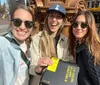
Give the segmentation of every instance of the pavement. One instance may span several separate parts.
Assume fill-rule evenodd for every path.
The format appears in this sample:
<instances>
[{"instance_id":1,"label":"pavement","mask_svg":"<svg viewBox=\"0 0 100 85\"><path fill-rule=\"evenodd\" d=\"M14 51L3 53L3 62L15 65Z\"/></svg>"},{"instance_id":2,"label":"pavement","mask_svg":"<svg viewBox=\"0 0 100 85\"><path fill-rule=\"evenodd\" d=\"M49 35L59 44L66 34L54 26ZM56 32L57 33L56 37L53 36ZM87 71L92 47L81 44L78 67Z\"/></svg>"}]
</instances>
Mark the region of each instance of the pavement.
<instances>
[{"instance_id":1,"label":"pavement","mask_svg":"<svg viewBox=\"0 0 100 85\"><path fill-rule=\"evenodd\" d=\"M0 19L0 25L7 24L9 24L9 21L6 19Z\"/></svg>"},{"instance_id":2,"label":"pavement","mask_svg":"<svg viewBox=\"0 0 100 85\"><path fill-rule=\"evenodd\" d=\"M8 20L6 19L0 19L0 35L3 35L7 33L10 29L9 23L10 24Z\"/></svg>"}]
</instances>

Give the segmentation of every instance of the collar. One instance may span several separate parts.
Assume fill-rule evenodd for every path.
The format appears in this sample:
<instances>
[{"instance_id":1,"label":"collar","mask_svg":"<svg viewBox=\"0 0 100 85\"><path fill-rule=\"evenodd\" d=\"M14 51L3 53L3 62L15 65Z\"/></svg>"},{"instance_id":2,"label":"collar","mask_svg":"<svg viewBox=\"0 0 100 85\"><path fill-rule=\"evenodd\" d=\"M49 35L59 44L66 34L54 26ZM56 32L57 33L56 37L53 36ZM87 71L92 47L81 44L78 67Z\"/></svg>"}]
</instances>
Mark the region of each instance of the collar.
<instances>
[{"instance_id":1,"label":"collar","mask_svg":"<svg viewBox=\"0 0 100 85\"><path fill-rule=\"evenodd\" d=\"M17 45L20 45L18 41L17 41L13 35L12 31L9 32L4 36L10 38L10 42L11 42Z\"/></svg>"},{"instance_id":2,"label":"collar","mask_svg":"<svg viewBox=\"0 0 100 85\"><path fill-rule=\"evenodd\" d=\"M87 45L84 43L79 44L79 42L76 46L76 53L78 53L84 49L87 48Z\"/></svg>"}]
</instances>

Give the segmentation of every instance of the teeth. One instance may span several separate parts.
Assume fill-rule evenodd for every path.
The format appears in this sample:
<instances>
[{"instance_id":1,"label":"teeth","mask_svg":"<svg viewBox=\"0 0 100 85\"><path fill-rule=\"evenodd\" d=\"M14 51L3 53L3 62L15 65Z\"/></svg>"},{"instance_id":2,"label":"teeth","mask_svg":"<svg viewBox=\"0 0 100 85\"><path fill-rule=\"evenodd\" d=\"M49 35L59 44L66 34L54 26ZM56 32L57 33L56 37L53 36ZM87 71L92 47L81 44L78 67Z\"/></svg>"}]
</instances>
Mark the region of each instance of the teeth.
<instances>
[{"instance_id":1,"label":"teeth","mask_svg":"<svg viewBox=\"0 0 100 85\"><path fill-rule=\"evenodd\" d=\"M50 24L53 25L57 25L55 24Z\"/></svg>"},{"instance_id":2,"label":"teeth","mask_svg":"<svg viewBox=\"0 0 100 85\"><path fill-rule=\"evenodd\" d=\"M50 25L53 26L57 26L55 25Z\"/></svg>"},{"instance_id":3,"label":"teeth","mask_svg":"<svg viewBox=\"0 0 100 85\"><path fill-rule=\"evenodd\" d=\"M57 25L57 23L51 23L52 27L53 26Z\"/></svg>"},{"instance_id":4,"label":"teeth","mask_svg":"<svg viewBox=\"0 0 100 85\"><path fill-rule=\"evenodd\" d=\"M23 32L19 31L19 33L18 31L19 35L25 35L25 32Z\"/></svg>"}]
</instances>

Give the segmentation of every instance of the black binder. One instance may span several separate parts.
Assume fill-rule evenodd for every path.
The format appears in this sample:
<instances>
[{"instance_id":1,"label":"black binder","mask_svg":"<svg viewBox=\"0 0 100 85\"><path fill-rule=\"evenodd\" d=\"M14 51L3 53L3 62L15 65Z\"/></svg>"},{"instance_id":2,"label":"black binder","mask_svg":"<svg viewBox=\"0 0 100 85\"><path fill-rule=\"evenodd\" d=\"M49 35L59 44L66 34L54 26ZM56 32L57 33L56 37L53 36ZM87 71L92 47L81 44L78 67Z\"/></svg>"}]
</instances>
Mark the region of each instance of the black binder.
<instances>
[{"instance_id":1,"label":"black binder","mask_svg":"<svg viewBox=\"0 0 100 85\"><path fill-rule=\"evenodd\" d=\"M43 74L39 85L77 85L77 80L79 69L79 67L77 65L63 61L59 59L55 58L53 58L53 60L54 64L50 66L48 66L46 70Z\"/></svg>"}]
</instances>

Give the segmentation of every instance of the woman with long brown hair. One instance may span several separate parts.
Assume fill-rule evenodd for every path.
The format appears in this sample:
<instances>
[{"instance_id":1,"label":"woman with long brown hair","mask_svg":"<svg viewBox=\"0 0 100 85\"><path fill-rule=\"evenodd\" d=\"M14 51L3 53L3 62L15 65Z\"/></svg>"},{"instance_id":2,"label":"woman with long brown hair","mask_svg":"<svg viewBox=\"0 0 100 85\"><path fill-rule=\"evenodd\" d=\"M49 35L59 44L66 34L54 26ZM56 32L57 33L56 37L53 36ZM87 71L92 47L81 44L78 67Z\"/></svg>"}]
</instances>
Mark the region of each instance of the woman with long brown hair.
<instances>
[{"instance_id":1,"label":"woman with long brown hair","mask_svg":"<svg viewBox=\"0 0 100 85\"><path fill-rule=\"evenodd\" d=\"M99 35L98 35L95 21L94 17L92 13L88 11L78 11L80 12L76 15L74 20L69 30L69 50L70 54L73 54L74 58L76 61L76 63L80 68L78 79L78 85L100 85L100 40Z\"/></svg>"}]
</instances>

